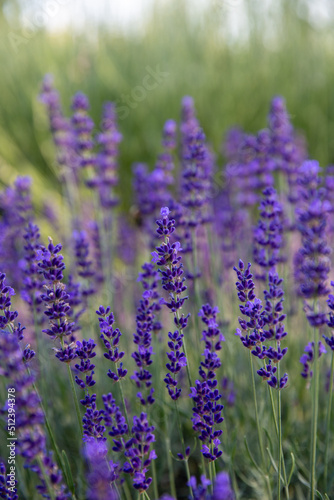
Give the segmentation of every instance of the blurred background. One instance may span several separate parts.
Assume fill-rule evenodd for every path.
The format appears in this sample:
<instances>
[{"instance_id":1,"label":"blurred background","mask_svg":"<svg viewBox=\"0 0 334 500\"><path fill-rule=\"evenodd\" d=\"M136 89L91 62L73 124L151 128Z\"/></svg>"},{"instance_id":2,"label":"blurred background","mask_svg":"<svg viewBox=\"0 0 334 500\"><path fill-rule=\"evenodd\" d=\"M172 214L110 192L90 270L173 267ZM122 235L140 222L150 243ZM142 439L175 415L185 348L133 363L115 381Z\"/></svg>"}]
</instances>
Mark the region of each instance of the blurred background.
<instances>
[{"instance_id":1,"label":"blurred background","mask_svg":"<svg viewBox=\"0 0 334 500\"><path fill-rule=\"evenodd\" d=\"M0 183L7 186L18 174L33 175L36 192L43 197L49 197L52 191L60 192L55 155L45 110L38 99L41 82L45 73L52 73L61 95L65 112L69 115L71 97L79 89L87 94L91 104L91 113L98 129L102 104L109 99L116 102L119 114L119 126L123 136L120 157L120 171L123 209L131 205L131 166L135 161L147 162L153 167L160 145L161 130L166 118L179 119L181 97L185 95L193 96L201 124L216 153L220 152L222 139L227 129L237 124L251 133L265 126L269 103L273 95L280 94L285 97L294 126L305 134L309 147L310 156L325 166L334 161L334 3L329 0L146 0L0 0Z\"/></svg>"}]
</instances>

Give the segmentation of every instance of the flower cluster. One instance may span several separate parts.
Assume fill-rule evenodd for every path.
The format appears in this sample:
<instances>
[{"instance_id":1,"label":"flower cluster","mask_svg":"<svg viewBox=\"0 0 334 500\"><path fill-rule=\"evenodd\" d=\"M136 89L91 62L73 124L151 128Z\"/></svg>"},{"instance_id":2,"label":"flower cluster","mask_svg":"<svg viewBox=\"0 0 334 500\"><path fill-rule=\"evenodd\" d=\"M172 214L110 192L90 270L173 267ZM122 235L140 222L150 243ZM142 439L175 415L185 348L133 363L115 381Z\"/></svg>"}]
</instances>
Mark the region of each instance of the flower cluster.
<instances>
[{"instance_id":1,"label":"flower cluster","mask_svg":"<svg viewBox=\"0 0 334 500\"><path fill-rule=\"evenodd\" d=\"M73 323L69 322L68 318L71 313L71 309L68 303L69 296L66 291L66 286L62 283L65 266L63 261L63 257L60 253L62 248L60 244L54 245L52 239L49 237L49 243L47 247L42 246L39 252L39 260L38 264L39 272L43 274L46 283L44 286L45 292L41 297L46 306L45 314L48 319L51 327L42 331L53 339L60 339L62 343L68 336L73 342Z\"/></svg>"},{"instance_id":2,"label":"flower cluster","mask_svg":"<svg viewBox=\"0 0 334 500\"><path fill-rule=\"evenodd\" d=\"M100 145L101 150L96 157L97 176L89 181L90 187L97 187L99 192L101 206L105 209L112 208L118 204L118 199L113 191L118 182L118 176L117 172L118 166L117 161L119 144L122 140L122 136L117 127L115 106L112 102L105 103L101 124L101 131L96 138L96 142Z\"/></svg>"},{"instance_id":3,"label":"flower cluster","mask_svg":"<svg viewBox=\"0 0 334 500\"><path fill-rule=\"evenodd\" d=\"M18 340L23 340L23 332L25 328L19 321L17 325L14 322L18 316L18 312L14 310L13 312L11 309L11 297L15 295L14 289L9 286L5 283L6 279L6 275L4 273L0 273L0 329L8 329L13 332L16 336Z\"/></svg>"},{"instance_id":4,"label":"flower cluster","mask_svg":"<svg viewBox=\"0 0 334 500\"><path fill-rule=\"evenodd\" d=\"M104 353L104 357L114 363L117 372L113 372L109 368L108 375L115 382L117 382L126 376L127 370L123 366L123 362L120 361L124 356L124 351L120 351L118 345L122 334L118 328L114 329L113 327L114 321L114 316L109 307L105 308L101 305L96 313L99 317L99 325L101 333L100 337L102 340L108 352Z\"/></svg>"},{"instance_id":5,"label":"flower cluster","mask_svg":"<svg viewBox=\"0 0 334 500\"><path fill-rule=\"evenodd\" d=\"M140 417L134 416L133 418L132 437L125 443L125 456L128 460L123 467L123 471L133 475L133 487L140 492L146 491L150 485L152 481L151 477L146 478L146 474L151 463L157 456L154 449L150 450L151 444L155 441L154 430L154 426L149 426L147 419L147 415L145 413L141 413Z\"/></svg>"},{"instance_id":6,"label":"flower cluster","mask_svg":"<svg viewBox=\"0 0 334 500\"><path fill-rule=\"evenodd\" d=\"M22 243L22 237L24 229L31 219L32 215L31 190L31 178L18 176L13 185L0 193L0 211L1 215L0 224L0 267L6 274L12 285L18 293L21 288L22 270L20 265L24 255L24 251Z\"/></svg>"},{"instance_id":7,"label":"flower cluster","mask_svg":"<svg viewBox=\"0 0 334 500\"><path fill-rule=\"evenodd\" d=\"M17 494L17 480L11 479L11 476L6 474L6 468L5 464L1 459L0 462L0 498L10 500L18 500L19 498Z\"/></svg>"},{"instance_id":8,"label":"flower cluster","mask_svg":"<svg viewBox=\"0 0 334 500\"><path fill-rule=\"evenodd\" d=\"M87 235L85 231L74 231L73 234L74 248L75 262L77 270L78 275L85 280L85 286L82 286L81 294L87 299L88 296L93 295L95 291L94 287L92 283L94 275L93 264L92 260L89 259L90 252L88 239Z\"/></svg>"},{"instance_id":9,"label":"flower cluster","mask_svg":"<svg viewBox=\"0 0 334 500\"><path fill-rule=\"evenodd\" d=\"M136 205L141 218L146 230L151 237L153 248L156 237L151 223L152 217L156 217L158 212L162 206L166 205L170 206L172 202L172 198L168 188L174 181L171 171L174 169L173 152L176 146L176 124L173 120L169 120L164 124L162 145L164 150L158 157L155 167L150 173L146 165L141 163L135 165L133 171L134 176L133 187L135 193Z\"/></svg>"},{"instance_id":10,"label":"flower cluster","mask_svg":"<svg viewBox=\"0 0 334 500\"><path fill-rule=\"evenodd\" d=\"M224 420L221 414L223 407L218 401L223 397L217 388L218 384L215 371L222 365L219 357L217 351L221 350L221 342L225 340L218 327L217 322L218 307L213 308L208 304L203 306L199 313L204 324L207 325L207 329L202 332L205 346L204 355L204 361L200 362L199 373L202 381L196 380L195 387L191 388L190 396L193 400L195 404L193 411L194 415L192 419L194 430L199 433L199 438L203 444L202 451L203 456L210 461L214 461L222 455L222 451L218 449L220 442L219 438L222 434L222 430L215 427Z\"/></svg>"},{"instance_id":11,"label":"flower cluster","mask_svg":"<svg viewBox=\"0 0 334 500\"><path fill-rule=\"evenodd\" d=\"M185 279L183 275L182 257L178 254L181 249L180 243L176 242L171 244L169 240L175 229L175 219L169 219L169 209L165 207L161 209L162 219L157 220L157 233L159 237L164 237L165 241L152 253L153 260L157 265L161 274L162 288L169 293L169 301L165 301L166 306L174 313L174 321L179 330L168 333L169 340L168 345L171 351L166 354L169 360L166 366L169 371L164 380L170 396L174 400L178 400L182 390L177 388L177 375L181 370L182 367L187 365L187 360L185 355L181 350L183 346L183 335L182 330L187 326L188 316L184 317L184 314L180 317L179 312L187 298L182 296L187 288L184 283Z\"/></svg>"},{"instance_id":12,"label":"flower cluster","mask_svg":"<svg viewBox=\"0 0 334 500\"><path fill-rule=\"evenodd\" d=\"M53 83L53 77L50 75L46 75L43 82L40 97L41 102L45 105L48 113L50 128L57 151L57 160L59 165L70 172L72 175L72 180L77 180L77 174L76 170L79 165L74 150L74 136L70 121L64 117L61 107L59 95L55 89Z\"/></svg>"},{"instance_id":13,"label":"flower cluster","mask_svg":"<svg viewBox=\"0 0 334 500\"><path fill-rule=\"evenodd\" d=\"M38 252L41 246L40 241L40 233L37 225L29 223L25 230L23 237L25 241L24 250L25 250L24 259L24 266L23 270L24 274L23 283L23 289L21 293L22 298L28 303L31 309L35 309L39 322L41 322L40 314L41 310L42 299L41 297L44 283L38 268L37 259Z\"/></svg>"},{"instance_id":14,"label":"flower cluster","mask_svg":"<svg viewBox=\"0 0 334 500\"><path fill-rule=\"evenodd\" d=\"M271 387L281 389L286 386L288 378L286 373L278 380L275 374L277 370L276 367L271 366L272 362L276 364L281 361L287 352L288 348L281 349L280 342L287 335L283 322L286 316L282 313L283 309L283 291L280 287L283 280L275 273L269 273L268 279L269 283L269 291L264 292L266 303L264 310L261 300L255 297L254 288L253 276L250 271L250 264L245 268L244 263L239 260L239 269L234 268L237 274L238 280L236 284L239 299L242 304L239 307L241 312L246 318L239 318L239 322L241 329L237 328L236 335L239 336L244 346L251 350L252 354L260 359L267 359L268 363L265 367L258 370L257 372ZM276 349L272 346L267 347L264 343L269 340L276 340Z\"/></svg>"},{"instance_id":15,"label":"flower cluster","mask_svg":"<svg viewBox=\"0 0 334 500\"><path fill-rule=\"evenodd\" d=\"M288 200L292 203L296 203L298 199L297 188L298 170L303 161L308 157L304 145L300 139L296 134L291 123L284 100L281 96L277 96L272 99L268 118L269 128L271 136L270 154L275 162L275 170L284 173L287 179L288 185Z\"/></svg>"},{"instance_id":16,"label":"flower cluster","mask_svg":"<svg viewBox=\"0 0 334 500\"><path fill-rule=\"evenodd\" d=\"M81 168L87 168L95 166L96 159L93 152L94 142L92 136L92 131L94 127L94 123L88 114L89 102L87 98L83 93L77 91L72 100L72 106L73 114L71 120L71 124L73 128L74 136L74 149L78 157L78 163Z\"/></svg>"},{"instance_id":17,"label":"flower cluster","mask_svg":"<svg viewBox=\"0 0 334 500\"><path fill-rule=\"evenodd\" d=\"M311 365L314 361L314 342L311 342L306 345L304 351L306 352L301 356L300 361L303 365L303 372L301 373L302 377L306 379L313 376L313 372L310 368L310 363ZM327 352L320 340L318 343L318 358L319 358L324 354Z\"/></svg>"},{"instance_id":18,"label":"flower cluster","mask_svg":"<svg viewBox=\"0 0 334 500\"><path fill-rule=\"evenodd\" d=\"M213 485L213 493L209 495L208 488L211 484L211 481L207 479L205 475L201 475L201 483L199 484L197 483L196 479L193 475L188 483L192 490L193 500L234 500L235 496L232 488L230 482L229 474L223 471L217 474L215 481Z\"/></svg>"},{"instance_id":19,"label":"flower cluster","mask_svg":"<svg viewBox=\"0 0 334 500\"><path fill-rule=\"evenodd\" d=\"M143 272L140 274L138 279L142 281L144 291L138 309L137 307L136 323L137 327L136 332L133 336L135 345L137 346L137 350L132 355L138 368L131 377L135 382L138 388L144 387L151 392L146 396L138 391L137 396L140 400L142 405L153 404L155 400L153 396L154 390L152 387L152 375L147 368L153 363L151 357L153 353L152 342L152 332L155 333L162 329L160 323L155 320L155 315L161 308L160 304L161 300L157 291L157 286L159 275L152 263L147 263L142 266Z\"/></svg>"},{"instance_id":20,"label":"flower cluster","mask_svg":"<svg viewBox=\"0 0 334 500\"><path fill-rule=\"evenodd\" d=\"M330 310L328 320L327 318L327 323L328 327L332 329L332 335L330 338L324 335L323 336L327 345L329 346L332 351L334 351L334 296L331 294L329 294L327 302L328 306ZM334 287L334 281L331 281L331 286Z\"/></svg>"},{"instance_id":21,"label":"flower cluster","mask_svg":"<svg viewBox=\"0 0 334 500\"><path fill-rule=\"evenodd\" d=\"M320 177L319 179L320 168L318 162L309 160L303 163L299 170L299 194L300 198L296 208L297 220L297 226L302 238L302 246L297 253L295 261L297 265L295 271L295 279L299 285L298 292L303 298L315 300L327 295L329 291L327 285L328 274L330 269L330 261L329 256L331 251L326 240L326 233L327 215L330 209L330 205L326 198L326 190L320 187ZM313 306L308 305L307 310L307 318L311 326L318 327L326 323L326 314L320 310L314 310Z\"/></svg>"},{"instance_id":22,"label":"flower cluster","mask_svg":"<svg viewBox=\"0 0 334 500\"><path fill-rule=\"evenodd\" d=\"M178 223L178 230L183 229L182 242L183 240L183 253L193 252L193 241L192 233L194 229L212 220L211 206L210 201L212 197L212 180L214 164L214 157L207 145L205 135L195 115L194 103L191 97L187 96L182 99L181 140L182 164L181 178L180 200L177 205L178 209L175 212Z\"/></svg>"},{"instance_id":23,"label":"flower cluster","mask_svg":"<svg viewBox=\"0 0 334 500\"><path fill-rule=\"evenodd\" d=\"M108 463L107 458L107 452L108 450L105 442L91 437L85 442L85 454L90 466L90 471L88 475L88 484L87 497L91 500L117 500L118 496L115 489L111 489L111 484L114 479L113 473L112 462Z\"/></svg>"},{"instance_id":24,"label":"flower cluster","mask_svg":"<svg viewBox=\"0 0 334 500\"><path fill-rule=\"evenodd\" d=\"M62 475L46 447L46 437L44 431L44 415L41 409L39 398L33 387L36 378L26 370L26 363L33 358L34 353L27 346L23 353L20 347L17 336L10 332L1 330L0 335L0 374L10 380L10 386L15 388L15 419L18 436L16 443L16 451L23 457L26 466L38 474L39 482L37 488L38 492L49 499L49 488L50 486L57 500L65 500L68 496L62 483ZM45 480L46 476L50 485L49 487ZM6 406L3 410L7 410Z\"/></svg>"},{"instance_id":25,"label":"flower cluster","mask_svg":"<svg viewBox=\"0 0 334 500\"><path fill-rule=\"evenodd\" d=\"M280 252L283 242L283 223L282 219L283 213L282 205L278 201L276 192L273 187L268 187L263 192L263 198L260 203L259 208L260 214L260 218L257 225L254 230L254 248L253 252L254 260L265 272L256 277L266 281L266 272L275 269L276 265L281 261Z\"/></svg>"}]
</instances>

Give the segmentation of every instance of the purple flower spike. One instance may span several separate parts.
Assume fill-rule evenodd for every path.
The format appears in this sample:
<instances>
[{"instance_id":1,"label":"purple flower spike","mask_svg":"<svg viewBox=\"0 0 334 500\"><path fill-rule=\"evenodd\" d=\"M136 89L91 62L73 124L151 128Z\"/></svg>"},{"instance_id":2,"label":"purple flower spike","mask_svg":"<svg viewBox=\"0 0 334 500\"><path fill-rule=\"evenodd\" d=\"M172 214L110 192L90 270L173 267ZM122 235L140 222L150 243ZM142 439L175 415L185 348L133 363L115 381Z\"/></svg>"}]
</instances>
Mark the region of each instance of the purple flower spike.
<instances>
[{"instance_id":1,"label":"purple flower spike","mask_svg":"<svg viewBox=\"0 0 334 500\"><path fill-rule=\"evenodd\" d=\"M178 329L174 333L170 331L168 335L169 339L168 345L170 350L167 355L169 361L166 366L170 373L167 373L164 380L170 396L173 400L177 400L180 396L182 390L177 388L177 376L183 367L187 365L187 361L185 355L181 351L183 347L183 335L182 331L187 325L189 315L185 316L178 314L187 298L182 295L186 290L185 280L182 262L182 258L179 254L181 247L179 241L171 244L169 240L175 229L175 220L170 218L170 212L168 207L163 207L161 210L162 219L156 221L158 228L156 232L160 237L164 237L164 241L161 245L156 247L156 251L152 253L153 258L152 261L156 263L159 268L158 270L161 276L162 288L169 293L169 300L164 302L170 311L174 313L174 322Z\"/></svg>"},{"instance_id":2,"label":"purple flower spike","mask_svg":"<svg viewBox=\"0 0 334 500\"><path fill-rule=\"evenodd\" d=\"M221 367L221 361L217 354L221 347L221 343L224 339L216 323L218 308L208 304L203 306L199 313L204 324L207 325L207 330L203 331L203 340L205 344L204 357L204 361L200 362L199 373L202 381L196 380L196 387L191 387L191 392L190 397L192 397L195 405L193 408L193 429L199 434L199 438L203 444L202 451L203 456L210 461L214 461L222 455L222 451L218 448L220 444L219 438L222 434L222 430L215 428L224 420L221 414L223 406L218 402L222 397L217 388L218 384L215 371ZM208 445L212 448L211 450Z\"/></svg>"},{"instance_id":3,"label":"purple flower spike","mask_svg":"<svg viewBox=\"0 0 334 500\"><path fill-rule=\"evenodd\" d=\"M304 350L305 352L306 353L301 356L300 361L303 365L303 371L301 375L304 379L312 378L314 372L310 369L310 365L313 363L314 359L314 342L311 342L306 345ZM318 347L318 358L320 358L323 354L327 352L323 344L319 340Z\"/></svg>"},{"instance_id":4,"label":"purple flower spike","mask_svg":"<svg viewBox=\"0 0 334 500\"><path fill-rule=\"evenodd\" d=\"M28 360L32 358L32 352L27 345L22 353L16 334L0 330L0 375L10 380L10 387L15 387L15 417L17 438L16 445L16 452L23 457L25 467L29 468L38 475L39 481L37 488L39 494L48 497L48 488L45 481L46 474L52 487L55 498L63 500L69 497L62 482L62 475L46 447L46 437L44 431L45 422L39 399L33 387L35 380L34 374L28 373L25 365ZM18 497L14 495L2 497L14 499ZM38 459L42 462L44 470L41 470ZM0 465L0 481L3 470ZM0 482L0 492L3 487Z\"/></svg>"},{"instance_id":5,"label":"purple flower spike","mask_svg":"<svg viewBox=\"0 0 334 500\"><path fill-rule=\"evenodd\" d=\"M147 490L152 481L151 477L146 478L146 474L151 463L157 456L154 450L150 450L151 444L155 441L155 437L153 433L155 427L149 426L146 413L141 413L140 417L134 416L133 418L132 437L126 442L124 454L128 460L123 467L123 471L133 475L133 486L140 493Z\"/></svg>"},{"instance_id":6,"label":"purple flower spike","mask_svg":"<svg viewBox=\"0 0 334 500\"><path fill-rule=\"evenodd\" d=\"M296 209L297 221L297 226L302 238L302 246L295 257L295 278L298 285L298 294L306 299L318 300L327 295L329 291L327 285L327 281L330 268L330 260L329 256L331 251L327 243L327 220L331 207L330 203L326 200L326 190L320 187L321 180L319 176L320 170L318 162L309 160L303 163L299 170L299 201ZM309 322L313 327L319 327L326 323L326 317L320 308L316 312L312 305L307 305L306 311L306 315Z\"/></svg>"},{"instance_id":7,"label":"purple flower spike","mask_svg":"<svg viewBox=\"0 0 334 500\"><path fill-rule=\"evenodd\" d=\"M145 388L146 397L139 391L136 396L140 399L142 405L153 404L155 400L153 396L154 390L151 386L152 384L152 375L148 368L153 362L151 357L153 353L152 342L152 333L157 333L161 328L160 322L155 321L155 315L161 308L161 300L157 291L157 286L159 278L159 274L154 268L154 264L147 263L142 266L144 272L139 275L139 279L144 287L144 291L137 310L136 323L137 327L136 332L133 336L135 345L139 347L132 355L139 370L135 370L131 377L135 382L138 388Z\"/></svg>"},{"instance_id":8,"label":"purple flower spike","mask_svg":"<svg viewBox=\"0 0 334 500\"><path fill-rule=\"evenodd\" d=\"M41 247L38 256L40 260L38 263L39 272L42 273L47 283L44 285L45 293L40 296L46 306L46 310L44 313L49 320L50 328L41 330L53 339L65 339L73 336L73 331L74 323L69 321L71 314L71 308L68 303L69 296L66 291L66 286L62 283L64 266L63 257L60 253L62 247L60 244L54 245L50 237L48 247Z\"/></svg>"},{"instance_id":9,"label":"purple flower spike","mask_svg":"<svg viewBox=\"0 0 334 500\"><path fill-rule=\"evenodd\" d=\"M127 370L123 368L123 363L121 361L124 356L124 351L120 351L118 345L122 334L118 328L114 329L113 327L114 321L114 316L109 307L105 308L101 305L99 309L96 313L99 317L99 325L101 334L100 336L107 350L104 354L104 357L112 362L116 364L116 372L109 370L107 375L115 382L117 382L126 376ZM120 366L117 365L120 361Z\"/></svg>"},{"instance_id":10,"label":"purple flower spike","mask_svg":"<svg viewBox=\"0 0 334 500\"><path fill-rule=\"evenodd\" d=\"M254 248L253 252L254 260L265 272L257 277L265 281L267 271L274 271L277 264L282 260L280 256L280 249L283 244L283 209L281 203L279 203L275 189L270 186L263 191L263 198L260 203L259 208L260 214L260 218L257 225L254 230Z\"/></svg>"},{"instance_id":11,"label":"purple flower spike","mask_svg":"<svg viewBox=\"0 0 334 500\"><path fill-rule=\"evenodd\" d=\"M108 466L107 455L108 450L105 442L97 440L91 436L85 443L85 455L89 462L90 466L90 469L87 480L88 485L87 497L91 500L117 500L118 496L115 490L109 485L115 480L114 475L113 468Z\"/></svg>"},{"instance_id":12,"label":"purple flower spike","mask_svg":"<svg viewBox=\"0 0 334 500\"><path fill-rule=\"evenodd\" d=\"M287 334L283 322L286 316L283 313L283 306L284 294L283 290L280 286L283 281L276 272L269 272L268 278L269 290L265 290L264 293L266 303L264 309L260 299L256 297L254 290L253 276L250 272L250 263L245 270L244 262L239 261L239 269L234 268L237 274L238 280L236 284L239 299L241 303L238 307L245 318L239 318L239 322L241 329L236 329L236 334L246 348L250 349L252 354L260 359L268 359L268 365L257 372L271 387L278 389L285 387L287 380L287 374L285 374L279 382L275 376L276 368L271 366L271 361L275 364L281 361L287 352L288 348L281 349L280 342ZM276 349L272 346L266 347L265 342L269 340L276 340ZM252 300L246 300L250 298L251 296Z\"/></svg>"}]
</instances>

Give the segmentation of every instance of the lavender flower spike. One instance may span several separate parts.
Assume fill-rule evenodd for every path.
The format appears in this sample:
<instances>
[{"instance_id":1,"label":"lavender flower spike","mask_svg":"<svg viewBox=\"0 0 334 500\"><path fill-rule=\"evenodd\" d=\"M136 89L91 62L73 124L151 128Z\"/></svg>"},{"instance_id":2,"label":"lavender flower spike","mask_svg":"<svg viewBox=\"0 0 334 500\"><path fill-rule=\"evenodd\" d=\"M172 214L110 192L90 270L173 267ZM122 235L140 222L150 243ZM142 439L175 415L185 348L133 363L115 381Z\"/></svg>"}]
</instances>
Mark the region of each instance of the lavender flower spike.
<instances>
[{"instance_id":1,"label":"lavender flower spike","mask_svg":"<svg viewBox=\"0 0 334 500\"><path fill-rule=\"evenodd\" d=\"M220 359L217 353L221 348L221 342L224 338L219 329L216 320L218 308L207 305L203 306L199 313L204 324L207 325L207 329L203 331L203 340L205 344L204 357L204 361L200 362L199 373L202 381L196 380L196 386L191 388L191 392L190 397L192 397L195 405L193 409L193 429L199 433L199 438L203 444L202 451L203 456L210 461L214 461L222 455L222 451L218 449L220 442L219 438L222 434L222 430L215 428L224 420L221 414L224 405L217 403L222 397L217 388L218 383L215 372L221 365Z\"/></svg>"},{"instance_id":2,"label":"lavender flower spike","mask_svg":"<svg viewBox=\"0 0 334 500\"><path fill-rule=\"evenodd\" d=\"M169 301L165 301L165 305L174 313L174 321L179 330L168 333L169 340L168 344L170 351L167 355L169 362L165 365L169 371L164 380L170 396L173 400L177 400L181 393L181 389L177 389L177 376L183 366L187 366L186 354L180 351L184 348L182 331L187 325L188 316L179 316L179 311L188 297L184 297L183 294L187 288L184 283L185 282L183 267L181 262L182 257L178 254L181 250L180 242L170 243L170 236L175 232L175 220L168 217L170 212L168 207L163 207L161 210L162 219L156 221L158 227L156 232L161 237L163 236L165 241L152 253L153 260L159 268L162 280L162 288L169 293ZM190 382L190 377L188 372L188 377Z\"/></svg>"}]
</instances>

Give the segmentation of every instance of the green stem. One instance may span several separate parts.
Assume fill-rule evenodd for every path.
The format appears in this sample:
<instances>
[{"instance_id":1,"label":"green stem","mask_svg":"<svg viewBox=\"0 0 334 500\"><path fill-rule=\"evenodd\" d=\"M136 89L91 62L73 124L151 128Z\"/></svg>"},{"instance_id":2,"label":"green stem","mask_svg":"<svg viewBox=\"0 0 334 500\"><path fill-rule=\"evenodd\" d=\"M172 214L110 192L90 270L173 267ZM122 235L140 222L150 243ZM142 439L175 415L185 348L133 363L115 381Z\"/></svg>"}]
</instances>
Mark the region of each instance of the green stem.
<instances>
[{"instance_id":1,"label":"green stem","mask_svg":"<svg viewBox=\"0 0 334 500\"><path fill-rule=\"evenodd\" d=\"M253 361L251 351L249 351L249 355L251 372L253 392L254 403L255 409L256 422L258 437L260 451L263 470L264 472L265 463L265 459L262 440L260 424L259 419L257 402L255 382L253 367ZM269 496L269 498L272 498L272 494L269 480L268 475L263 472L268 490Z\"/></svg>"},{"instance_id":2,"label":"green stem","mask_svg":"<svg viewBox=\"0 0 334 500\"><path fill-rule=\"evenodd\" d=\"M280 500L281 496L281 479L282 457L282 430L281 407L281 391L278 387L277 392L278 392L277 397L278 419L278 474L278 489L277 493L278 497L278 500ZM280 380L280 363L279 362L277 368L277 372L278 384Z\"/></svg>"},{"instance_id":3,"label":"green stem","mask_svg":"<svg viewBox=\"0 0 334 500\"><path fill-rule=\"evenodd\" d=\"M189 359L187 353L185 337L183 337L182 342L183 351L185 355L187 362L186 369L188 378L189 386L189 387L193 387L191 379L189 363ZM177 310L174 314L174 315L177 320L179 326L179 321L180 319L178 311ZM182 333L183 329L179 327L179 331L181 335Z\"/></svg>"},{"instance_id":4,"label":"green stem","mask_svg":"<svg viewBox=\"0 0 334 500\"><path fill-rule=\"evenodd\" d=\"M56 498L55 493L50 482L50 479L46 473L45 470L44 466L42 462L42 459L39 457L37 460L39 466L41 470L46 486L48 493L51 499L51 500L55 500Z\"/></svg>"},{"instance_id":5,"label":"green stem","mask_svg":"<svg viewBox=\"0 0 334 500\"><path fill-rule=\"evenodd\" d=\"M274 421L276 434L279 439L279 426L277 422L276 412L275 409L272 391L274 390L269 386L269 391L273 415L273 419ZM289 500L289 490L288 486L287 481L286 471L282 444L281 445L281 452L282 462L283 474L285 486L285 491L287 500Z\"/></svg>"},{"instance_id":6,"label":"green stem","mask_svg":"<svg viewBox=\"0 0 334 500\"><path fill-rule=\"evenodd\" d=\"M213 475L212 466L212 462L209 462L209 478L211 483L210 486L211 493L213 493Z\"/></svg>"},{"instance_id":7,"label":"green stem","mask_svg":"<svg viewBox=\"0 0 334 500\"><path fill-rule=\"evenodd\" d=\"M129 419L128 416L127 409L125 404L125 400L122 385L121 380L119 380L119 384L120 394L124 411L125 416L128 428L128 432L130 433L131 432Z\"/></svg>"},{"instance_id":8,"label":"green stem","mask_svg":"<svg viewBox=\"0 0 334 500\"><path fill-rule=\"evenodd\" d=\"M165 438L166 443L167 461L169 474L169 478L171 493L172 497L176 499L177 498L176 493L175 479L172 460L170 453L170 440L168 432L168 426L167 413L165 412L164 418L165 416L166 436L166 440Z\"/></svg>"},{"instance_id":9,"label":"green stem","mask_svg":"<svg viewBox=\"0 0 334 500\"><path fill-rule=\"evenodd\" d=\"M177 418L178 427L181 441L182 445L183 453L185 458L184 463L185 463L186 473L188 481L188 484L190 481L190 474L188 461L185 452L185 446L181 425L179 411L177 403L177 401L175 401L175 406ZM189 484L190 497L191 498L193 498L193 495L191 486Z\"/></svg>"},{"instance_id":10,"label":"green stem","mask_svg":"<svg viewBox=\"0 0 334 500\"><path fill-rule=\"evenodd\" d=\"M55 440L48 418L46 414L45 409L40 396L37 388L35 382L32 383L32 384L37 396L39 400L39 404L42 410L44 417L45 424L48 432L52 447L54 450L56 455L57 461L57 462L63 473L64 478L66 478L66 474L64 469L63 464L58 447ZM31 376L31 373L29 367L26 367L29 376Z\"/></svg>"},{"instance_id":11,"label":"green stem","mask_svg":"<svg viewBox=\"0 0 334 500\"><path fill-rule=\"evenodd\" d=\"M81 434L83 437L83 428L79 405L77 395L75 389L73 377L73 375L69 364L67 364L68 373L70 381L72 393L73 398L76 410L77 417Z\"/></svg>"},{"instance_id":12,"label":"green stem","mask_svg":"<svg viewBox=\"0 0 334 500\"><path fill-rule=\"evenodd\" d=\"M159 498L158 488L157 477L156 469L155 460L152 460L152 468L153 484L154 498L157 499Z\"/></svg>"},{"instance_id":13,"label":"green stem","mask_svg":"<svg viewBox=\"0 0 334 500\"><path fill-rule=\"evenodd\" d=\"M253 369L253 363L251 351L249 351L249 356L251 373L252 381L253 394L255 410L256 422L258 437L260 451L262 463L263 465L265 464L265 460L263 446L261 432L259 420L258 411L256 392L255 381Z\"/></svg>"},{"instance_id":14,"label":"green stem","mask_svg":"<svg viewBox=\"0 0 334 500\"><path fill-rule=\"evenodd\" d=\"M318 355L319 351L317 330L314 327L314 359L313 382L312 405L312 436L311 459L311 500L315 500L316 486L316 459L317 437L318 406L319 379L318 360Z\"/></svg>"},{"instance_id":15,"label":"green stem","mask_svg":"<svg viewBox=\"0 0 334 500\"><path fill-rule=\"evenodd\" d=\"M331 411L333 391L334 364L334 351L332 351L331 366L330 374L329 395L327 407L326 424L325 452L324 459L324 483L325 491L327 491L328 485L328 457L330 437Z\"/></svg>"}]
</instances>

